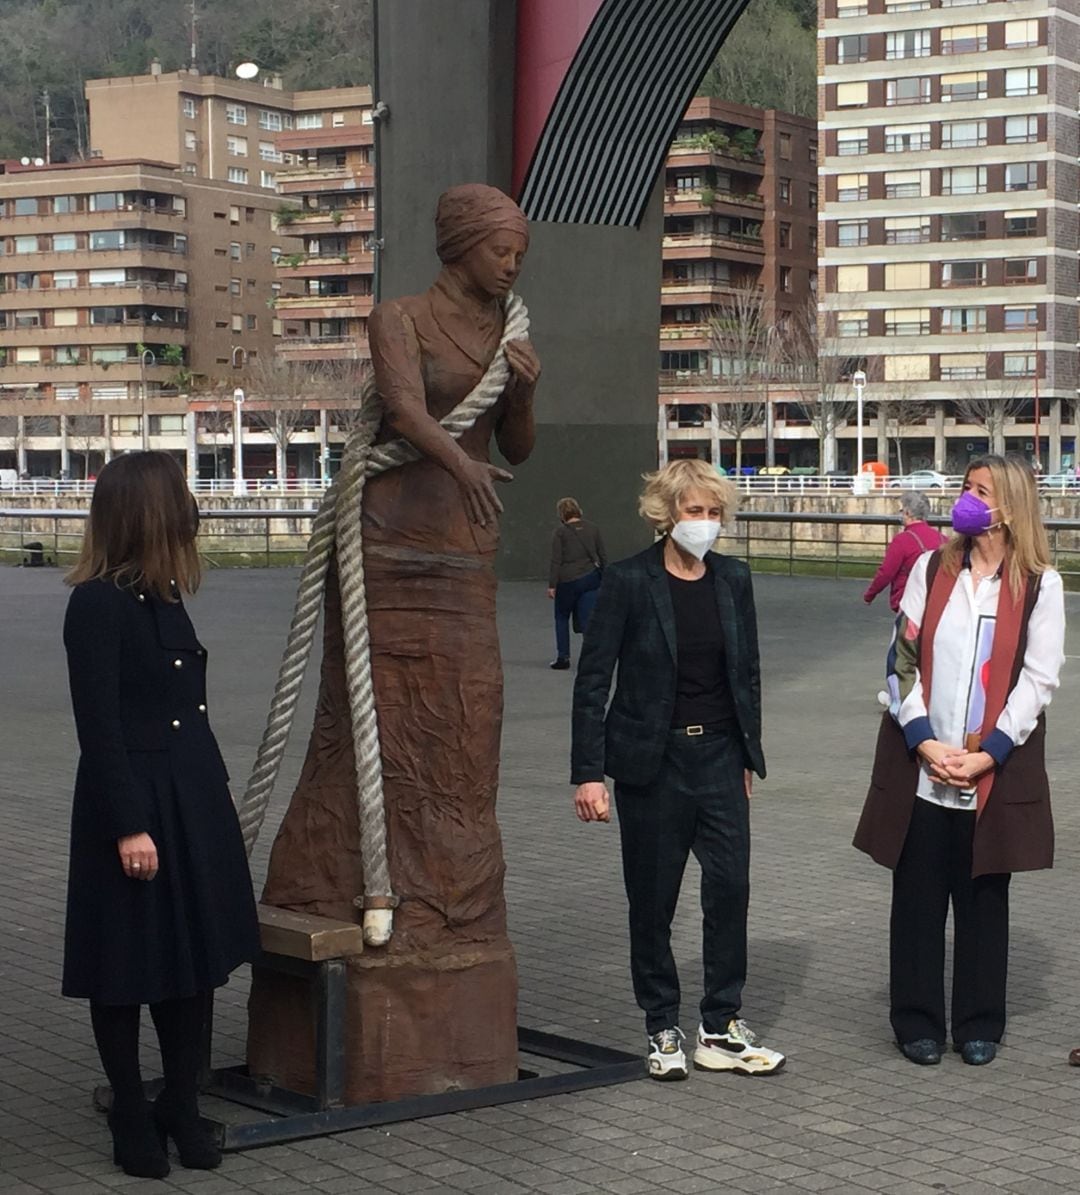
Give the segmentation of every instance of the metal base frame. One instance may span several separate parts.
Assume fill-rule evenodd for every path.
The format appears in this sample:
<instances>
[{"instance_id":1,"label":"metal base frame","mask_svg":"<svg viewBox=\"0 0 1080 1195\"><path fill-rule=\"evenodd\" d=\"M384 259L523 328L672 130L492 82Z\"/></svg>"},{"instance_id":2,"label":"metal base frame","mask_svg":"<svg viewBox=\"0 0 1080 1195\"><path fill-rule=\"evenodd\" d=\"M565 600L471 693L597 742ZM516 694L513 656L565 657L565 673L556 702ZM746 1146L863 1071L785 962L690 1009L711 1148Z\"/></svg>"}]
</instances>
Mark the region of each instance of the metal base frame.
<instances>
[{"instance_id":1,"label":"metal base frame","mask_svg":"<svg viewBox=\"0 0 1080 1195\"><path fill-rule=\"evenodd\" d=\"M222 1149L231 1151L316 1137L361 1128L399 1122L614 1085L647 1077L642 1056L518 1026L518 1041L521 1054L571 1065L578 1069L550 1075L521 1070L517 1081L472 1089L456 1090L378 1103L318 1108L316 1097L289 1091L251 1077L244 1066L215 1070L204 1093L270 1115L253 1121L218 1119L204 1114L204 1118L215 1130Z\"/></svg>"}]
</instances>

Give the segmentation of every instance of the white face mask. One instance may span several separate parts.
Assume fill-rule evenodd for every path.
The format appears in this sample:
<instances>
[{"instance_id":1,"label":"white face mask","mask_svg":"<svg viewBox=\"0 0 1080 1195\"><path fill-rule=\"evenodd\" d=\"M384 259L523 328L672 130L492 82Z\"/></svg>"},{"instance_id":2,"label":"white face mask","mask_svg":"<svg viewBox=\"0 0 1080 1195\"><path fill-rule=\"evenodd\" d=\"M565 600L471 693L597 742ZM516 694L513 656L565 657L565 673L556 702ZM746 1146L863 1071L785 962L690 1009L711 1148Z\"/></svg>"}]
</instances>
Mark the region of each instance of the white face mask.
<instances>
[{"instance_id":1,"label":"white face mask","mask_svg":"<svg viewBox=\"0 0 1080 1195\"><path fill-rule=\"evenodd\" d=\"M702 561L720 534L721 526L720 521L709 519L690 519L677 522L671 530L671 538L682 548Z\"/></svg>"}]
</instances>

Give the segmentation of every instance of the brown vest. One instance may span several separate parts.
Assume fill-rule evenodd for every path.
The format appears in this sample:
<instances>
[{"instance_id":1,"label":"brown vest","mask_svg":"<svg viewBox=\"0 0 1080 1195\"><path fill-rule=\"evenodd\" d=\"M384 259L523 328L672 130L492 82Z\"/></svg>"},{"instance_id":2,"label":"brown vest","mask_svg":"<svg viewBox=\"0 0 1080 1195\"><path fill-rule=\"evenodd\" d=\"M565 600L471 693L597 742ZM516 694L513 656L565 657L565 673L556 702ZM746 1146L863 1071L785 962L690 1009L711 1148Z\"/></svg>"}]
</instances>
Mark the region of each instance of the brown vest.
<instances>
[{"instance_id":1,"label":"brown vest","mask_svg":"<svg viewBox=\"0 0 1080 1195\"><path fill-rule=\"evenodd\" d=\"M1013 750L996 772L993 787L975 826L972 876L1049 868L1053 862L1054 834L1044 756L1045 713L1025 743ZM916 797L919 774L918 754L908 750L902 729L886 711L879 729L870 786L854 839L854 846L888 869L895 869L905 842ZM1011 690L1020 675L1026 647L1028 621L1038 595L1039 579L1031 578L1027 584L1019 639L1012 667ZM935 554L926 580L929 594L939 557Z\"/></svg>"}]
</instances>

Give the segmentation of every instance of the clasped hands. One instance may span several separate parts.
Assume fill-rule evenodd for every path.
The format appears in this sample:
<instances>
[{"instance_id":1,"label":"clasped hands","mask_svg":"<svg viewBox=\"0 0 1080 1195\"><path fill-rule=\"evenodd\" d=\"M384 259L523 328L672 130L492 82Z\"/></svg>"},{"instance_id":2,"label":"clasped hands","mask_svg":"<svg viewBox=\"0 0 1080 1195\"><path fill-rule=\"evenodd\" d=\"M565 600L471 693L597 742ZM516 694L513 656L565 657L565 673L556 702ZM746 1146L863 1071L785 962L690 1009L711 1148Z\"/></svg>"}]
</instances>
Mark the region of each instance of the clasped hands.
<instances>
[{"instance_id":1,"label":"clasped hands","mask_svg":"<svg viewBox=\"0 0 1080 1195\"><path fill-rule=\"evenodd\" d=\"M969 790L983 774L996 766L993 757L985 751L970 752L961 747L953 747L934 740L926 740L918 746L918 754L926 764L932 778L935 782Z\"/></svg>"}]
</instances>

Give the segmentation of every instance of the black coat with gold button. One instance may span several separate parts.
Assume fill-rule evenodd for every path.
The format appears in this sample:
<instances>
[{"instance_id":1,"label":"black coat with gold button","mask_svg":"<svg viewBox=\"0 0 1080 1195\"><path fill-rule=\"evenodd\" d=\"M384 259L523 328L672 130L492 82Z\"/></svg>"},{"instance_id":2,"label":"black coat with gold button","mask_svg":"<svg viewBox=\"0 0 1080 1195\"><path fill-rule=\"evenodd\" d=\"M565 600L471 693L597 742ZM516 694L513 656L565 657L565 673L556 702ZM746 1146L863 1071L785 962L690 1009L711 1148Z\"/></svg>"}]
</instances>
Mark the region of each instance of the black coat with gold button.
<instances>
[{"instance_id":1,"label":"black coat with gold button","mask_svg":"<svg viewBox=\"0 0 1080 1195\"><path fill-rule=\"evenodd\" d=\"M258 928L250 876L224 763L208 721L205 654L181 600L168 602L97 579L72 590L64 627L72 702L81 753L74 792L63 986L64 995L91 998L107 1004L141 1004L188 996L223 984L232 970L258 953ZM152 882L127 878L122 870L116 839L145 830L159 850L159 872Z\"/></svg>"}]
</instances>

